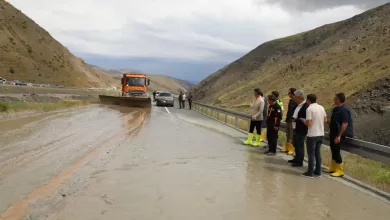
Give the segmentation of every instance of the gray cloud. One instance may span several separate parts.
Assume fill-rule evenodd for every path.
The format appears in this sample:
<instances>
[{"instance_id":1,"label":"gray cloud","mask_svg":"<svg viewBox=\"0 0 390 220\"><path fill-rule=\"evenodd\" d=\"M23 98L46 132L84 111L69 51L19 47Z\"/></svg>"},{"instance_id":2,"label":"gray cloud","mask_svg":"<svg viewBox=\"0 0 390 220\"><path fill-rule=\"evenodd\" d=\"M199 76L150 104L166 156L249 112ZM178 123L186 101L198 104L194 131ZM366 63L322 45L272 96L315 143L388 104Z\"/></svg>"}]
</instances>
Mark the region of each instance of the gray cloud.
<instances>
[{"instance_id":1,"label":"gray cloud","mask_svg":"<svg viewBox=\"0 0 390 220\"><path fill-rule=\"evenodd\" d=\"M284 8L291 11L310 12L318 10L338 7L345 6L354 6L364 10L376 7L384 4L389 3L389 0L257 0L259 3L278 4Z\"/></svg>"}]
</instances>

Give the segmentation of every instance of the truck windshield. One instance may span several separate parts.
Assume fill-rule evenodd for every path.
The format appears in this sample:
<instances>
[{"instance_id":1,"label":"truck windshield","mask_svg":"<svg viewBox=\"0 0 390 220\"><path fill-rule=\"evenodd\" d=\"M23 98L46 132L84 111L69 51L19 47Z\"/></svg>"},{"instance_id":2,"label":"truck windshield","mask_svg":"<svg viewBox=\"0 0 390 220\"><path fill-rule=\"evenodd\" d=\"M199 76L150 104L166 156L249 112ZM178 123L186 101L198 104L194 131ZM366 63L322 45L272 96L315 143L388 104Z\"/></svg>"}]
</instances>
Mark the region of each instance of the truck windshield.
<instances>
[{"instance_id":1,"label":"truck windshield","mask_svg":"<svg viewBox=\"0 0 390 220\"><path fill-rule=\"evenodd\" d=\"M172 95L169 93L160 93L159 96L171 97L170 96Z\"/></svg>"},{"instance_id":2,"label":"truck windshield","mask_svg":"<svg viewBox=\"0 0 390 220\"><path fill-rule=\"evenodd\" d=\"M127 78L127 85L132 86L143 86L147 83L145 83L145 78Z\"/></svg>"}]
</instances>

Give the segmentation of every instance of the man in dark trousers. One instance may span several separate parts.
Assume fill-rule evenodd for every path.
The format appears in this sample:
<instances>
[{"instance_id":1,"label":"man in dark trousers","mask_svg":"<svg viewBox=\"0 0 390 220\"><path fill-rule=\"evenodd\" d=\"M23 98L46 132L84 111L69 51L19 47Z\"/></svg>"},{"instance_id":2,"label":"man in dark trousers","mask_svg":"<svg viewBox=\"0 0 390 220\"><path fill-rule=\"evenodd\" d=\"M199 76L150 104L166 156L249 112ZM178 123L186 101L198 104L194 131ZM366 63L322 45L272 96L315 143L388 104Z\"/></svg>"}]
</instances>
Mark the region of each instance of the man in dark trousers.
<instances>
[{"instance_id":1,"label":"man in dark trousers","mask_svg":"<svg viewBox=\"0 0 390 220\"><path fill-rule=\"evenodd\" d=\"M193 97L191 92L190 92L188 97L189 109L190 111L192 108L192 99Z\"/></svg>"},{"instance_id":2,"label":"man in dark trousers","mask_svg":"<svg viewBox=\"0 0 390 220\"><path fill-rule=\"evenodd\" d=\"M278 135L281 119L282 121L282 112L281 108L277 103L277 98L273 95L268 95L268 101L269 105L267 119L267 135L268 145L269 149L265 152L265 154L270 155L275 155L276 153L278 137Z\"/></svg>"},{"instance_id":3,"label":"man in dark trousers","mask_svg":"<svg viewBox=\"0 0 390 220\"><path fill-rule=\"evenodd\" d=\"M305 119L306 117L306 111L308 107L308 105L306 102L305 98L306 98L303 90L297 90L294 94L294 101L298 104L294 112L293 117L293 144L295 148L295 155L294 159L287 161L292 164L293 167L301 167L303 166L304 156L304 147L306 136L308 132L308 128L304 123L304 122L300 120L301 118Z\"/></svg>"},{"instance_id":4,"label":"man in dark trousers","mask_svg":"<svg viewBox=\"0 0 390 220\"><path fill-rule=\"evenodd\" d=\"M336 106L333 110L330 123L330 146L332 154L332 161L329 169L323 171L327 173L331 173L331 177L340 177L344 176L344 170L343 163L341 155L341 145L345 138L354 136L352 120L351 112L345 103L345 97L344 93L339 93L335 95L334 101Z\"/></svg>"},{"instance_id":5,"label":"man in dark trousers","mask_svg":"<svg viewBox=\"0 0 390 220\"><path fill-rule=\"evenodd\" d=\"M308 129L307 139L306 146L308 158L308 168L307 172L301 174L306 177L313 178L314 176L319 177L321 176L321 167L322 163L321 154L321 146L323 142L324 134L325 134L324 125L327 121L327 116L324 107L317 103L317 96L314 94L308 94L307 99L308 107L306 113L306 119L299 119L304 122Z\"/></svg>"},{"instance_id":6,"label":"man in dark trousers","mask_svg":"<svg viewBox=\"0 0 390 220\"><path fill-rule=\"evenodd\" d=\"M179 103L179 108L182 109L183 97L183 92L180 92L178 99Z\"/></svg>"}]
</instances>

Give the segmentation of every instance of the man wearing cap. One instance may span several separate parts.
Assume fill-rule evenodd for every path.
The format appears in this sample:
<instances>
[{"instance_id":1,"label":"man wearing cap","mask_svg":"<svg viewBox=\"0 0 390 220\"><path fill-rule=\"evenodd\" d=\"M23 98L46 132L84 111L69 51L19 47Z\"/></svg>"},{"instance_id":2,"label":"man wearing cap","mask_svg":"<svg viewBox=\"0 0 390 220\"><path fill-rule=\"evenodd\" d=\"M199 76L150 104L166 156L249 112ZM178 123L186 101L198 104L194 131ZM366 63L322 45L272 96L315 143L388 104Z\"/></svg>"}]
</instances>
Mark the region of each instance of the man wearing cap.
<instances>
[{"instance_id":1,"label":"man wearing cap","mask_svg":"<svg viewBox=\"0 0 390 220\"><path fill-rule=\"evenodd\" d=\"M278 135L280 124L282 117L282 112L281 108L277 102L277 98L272 94L267 96L268 100L269 106L267 118L267 131L268 149L265 153L266 155L270 155L271 156L276 154L276 151L278 139Z\"/></svg>"}]
</instances>

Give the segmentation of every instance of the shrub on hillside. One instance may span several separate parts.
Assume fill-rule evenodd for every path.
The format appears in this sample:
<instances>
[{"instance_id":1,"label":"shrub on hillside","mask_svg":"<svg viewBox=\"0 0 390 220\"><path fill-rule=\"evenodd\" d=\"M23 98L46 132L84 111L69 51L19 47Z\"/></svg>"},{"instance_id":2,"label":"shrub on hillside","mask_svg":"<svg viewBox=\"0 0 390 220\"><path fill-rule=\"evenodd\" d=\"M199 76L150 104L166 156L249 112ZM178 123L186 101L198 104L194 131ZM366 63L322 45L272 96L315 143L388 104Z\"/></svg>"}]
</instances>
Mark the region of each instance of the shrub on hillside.
<instances>
[{"instance_id":1,"label":"shrub on hillside","mask_svg":"<svg viewBox=\"0 0 390 220\"><path fill-rule=\"evenodd\" d=\"M4 112L8 111L9 107L7 103L3 102L0 102L0 112Z\"/></svg>"}]
</instances>

